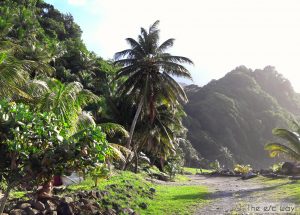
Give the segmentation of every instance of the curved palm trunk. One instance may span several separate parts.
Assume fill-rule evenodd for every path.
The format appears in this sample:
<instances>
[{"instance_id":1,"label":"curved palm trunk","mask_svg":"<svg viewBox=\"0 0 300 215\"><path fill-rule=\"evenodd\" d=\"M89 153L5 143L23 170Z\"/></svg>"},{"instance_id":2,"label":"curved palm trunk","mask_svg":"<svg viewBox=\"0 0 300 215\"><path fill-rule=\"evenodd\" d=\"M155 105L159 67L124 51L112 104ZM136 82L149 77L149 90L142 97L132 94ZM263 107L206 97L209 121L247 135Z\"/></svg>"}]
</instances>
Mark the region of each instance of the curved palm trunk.
<instances>
[{"instance_id":1,"label":"curved palm trunk","mask_svg":"<svg viewBox=\"0 0 300 215\"><path fill-rule=\"evenodd\" d=\"M134 119L131 125L130 132L126 147L130 149L133 136L134 131L136 126L137 121L142 109L144 97L142 96L138 105L138 108L135 114Z\"/></svg>"},{"instance_id":2,"label":"curved palm trunk","mask_svg":"<svg viewBox=\"0 0 300 215\"><path fill-rule=\"evenodd\" d=\"M133 135L136 125L137 121L142 109L144 97L142 96L138 105L138 108L135 114L134 119L131 125L129 137L127 142L126 146L129 150L131 147L131 146ZM125 170L130 163L130 161L126 161L123 166L122 169ZM128 160L128 157L125 159Z\"/></svg>"}]
</instances>

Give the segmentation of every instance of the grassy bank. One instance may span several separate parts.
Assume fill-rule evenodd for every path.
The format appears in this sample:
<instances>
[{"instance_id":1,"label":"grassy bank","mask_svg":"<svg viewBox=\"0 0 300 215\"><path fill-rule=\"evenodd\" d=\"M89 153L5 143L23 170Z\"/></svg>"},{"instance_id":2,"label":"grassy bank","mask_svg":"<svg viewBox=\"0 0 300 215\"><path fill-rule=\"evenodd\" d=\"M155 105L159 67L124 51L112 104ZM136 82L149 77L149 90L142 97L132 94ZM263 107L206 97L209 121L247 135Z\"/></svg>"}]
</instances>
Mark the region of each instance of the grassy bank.
<instances>
[{"instance_id":1,"label":"grassy bank","mask_svg":"<svg viewBox=\"0 0 300 215\"><path fill-rule=\"evenodd\" d=\"M200 207L207 203L206 196L208 193L208 189L203 186L186 186L162 185L154 184L145 180L146 175L140 174L134 174L130 172L117 172L107 180L101 180L97 188L100 190L106 190L109 194L105 197L108 201L117 203L123 207L128 207L133 209L138 213L147 215L152 214L158 215L161 214L190 214L195 208ZM93 182L90 178L77 185L72 185L68 187L69 192L95 189L93 186ZM179 176L175 179L182 181L189 180L184 176ZM155 188L155 193L151 196L148 192L150 188ZM140 205L145 203L147 205L147 209L142 209Z\"/></svg>"},{"instance_id":2,"label":"grassy bank","mask_svg":"<svg viewBox=\"0 0 300 215\"><path fill-rule=\"evenodd\" d=\"M141 214L153 214L157 215L172 214L181 214L179 215L187 214L191 214L195 209L204 205L209 201L205 200L208 193L207 187L201 186L166 186L159 185L161 186L156 186L157 190L157 194L152 201L149 201L149 207L147 210L141 211Z\"/></svg>"}]
</instances>

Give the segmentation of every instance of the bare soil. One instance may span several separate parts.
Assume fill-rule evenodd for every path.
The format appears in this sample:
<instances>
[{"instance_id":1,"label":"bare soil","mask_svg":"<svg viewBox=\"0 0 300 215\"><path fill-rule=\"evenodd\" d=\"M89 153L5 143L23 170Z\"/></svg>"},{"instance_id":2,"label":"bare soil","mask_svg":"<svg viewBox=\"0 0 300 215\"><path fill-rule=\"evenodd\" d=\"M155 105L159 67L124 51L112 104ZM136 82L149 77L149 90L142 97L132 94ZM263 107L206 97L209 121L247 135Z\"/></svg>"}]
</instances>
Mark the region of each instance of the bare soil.
<instances>
[{"instance_id":1,"label":"bare soil","mask_svg":"<svg viewBox=\"0 0 300 215\"><path fill-rule=\"evenodd\" d=\"M278 199L278 194L276 190L279 186L293 182L285 182L281 184L271 185L273 184L266 184L255 178L247 180L243 180L238 177L218 177L198 175L193 175L188 177L192 180L184 182L158 182L162 184L179 186L184 185L203 185L208 187L211 194L208 197L210 203L203 207L196 209L195 215L216 215L253 214L262 215L267 214L271 215L279 214L281 215L286 214L290 215L295 214L300 214L299 209L291 200L285 199Z\"/></svg>"}]
</instances>

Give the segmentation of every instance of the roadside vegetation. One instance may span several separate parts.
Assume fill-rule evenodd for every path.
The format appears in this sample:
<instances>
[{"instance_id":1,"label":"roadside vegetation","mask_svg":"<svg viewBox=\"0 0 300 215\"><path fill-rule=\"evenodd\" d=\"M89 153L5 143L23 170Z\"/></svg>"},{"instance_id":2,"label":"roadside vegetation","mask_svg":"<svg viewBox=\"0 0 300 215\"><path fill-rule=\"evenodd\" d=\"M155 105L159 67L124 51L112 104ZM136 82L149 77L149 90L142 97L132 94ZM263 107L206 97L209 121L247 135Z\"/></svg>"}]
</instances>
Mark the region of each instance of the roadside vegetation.
<instances>
[{"instance_id":1,"label":"roadside vegetation","mask_svg":"<svg viewBox=\"0 0 300 215\"><path fill-rule=\"evenodd\" d=\"M126 206L129 196L136 196L131 206L137 209L144 197L138 194L146 184L143 177L125 172L121 172L105 181L100 178L108 178L112 169L141 172L150 167L156 167L155 171L148 172L149 176L168 181L180 180L187 181L188 177L176 175L187 160L183 159L192 154L194 162L200 160L198 155L186 138L186 130L182 123L182 119L185 115L182 105L187 102L186 94L182 87L174 80L174 76L191 79L191 75L185 65L193 63L189 58L178 55L172 55L168 51L174 44L173 38L160 42L159 20L155 22L148 28L142 28L136 39L126 38L130 48L117 53L112 61L105 60L88 50L81 39L82 32L70 14L64 14L42 0L5 0L0 2L0 134L0 181L1 201L0 212L17 213L12 210L24 210L20 213L36 213L36 202L27 202L23 208L11 208L17 198L23 195L30 200L41 201L37 204L48 204L47 199L55 199L56 193L54 186L58 177L76 172L78 176L86 179L81 184L68 188L68 192L97 188L102 188L110 183L116 183L121 186L115 190L110 189L111 198L120 203L120 207ZM77 206L72 209L71 202L66 202L68 206L62 207L66 200L60 198L55 207L47 207L48 213L61 210L78 211L83 207L98 208L102 206L107 210L112 209L96 204L95 200L91 200L95 205L85 206L78 202ZM118 184L116 180L130 180L133 186L137 185L131 194L123 181ZM128 197L119 202L118 196L124 189ZM108 213L121 213L118 207ZM163 195L164 189L156 195ZM5 208L7 201L10 208ZM40 210L46 211L42 206Z\"/></svg>"}]
</instances>

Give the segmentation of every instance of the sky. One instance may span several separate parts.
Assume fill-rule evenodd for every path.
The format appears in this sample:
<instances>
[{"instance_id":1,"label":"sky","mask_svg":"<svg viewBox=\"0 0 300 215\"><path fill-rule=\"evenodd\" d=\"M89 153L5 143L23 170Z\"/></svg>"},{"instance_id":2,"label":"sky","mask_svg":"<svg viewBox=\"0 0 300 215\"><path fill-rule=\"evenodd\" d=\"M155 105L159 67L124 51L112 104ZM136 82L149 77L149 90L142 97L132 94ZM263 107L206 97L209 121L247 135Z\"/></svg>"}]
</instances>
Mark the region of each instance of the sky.
<instances>
[{"instance_id":1,"label":"sky","mask_svg":"<svg viewBox=\"0 0 300 215\"><path fill-rule=\"evenodd\" d=\"M128 37L137 38L141 27L147 28L157 20L160 20L161 42L169 38L176 38L174 47L169 51L173 54L187 57L194 61L194 66L188 66L193 78L193 83L201 86L207 83L212 79L218 79L238 66L243 65L252 69L262 69L268 65L275 66L276 70L290 80L296 91L300 93L300 0L171 0L45 0L64 13L71 13L83 31L83 39L89 49L105 59L112 59L115 52L129 48L124 39ZM178 80L182 82L192 83L186 80Z\"/></svg>"}]
</instances>

